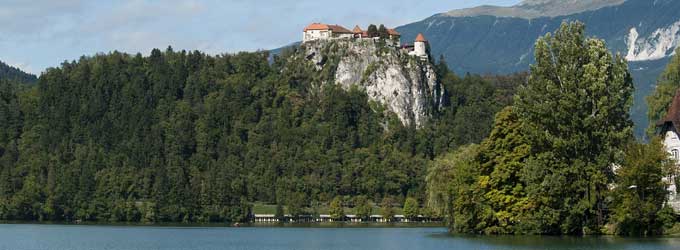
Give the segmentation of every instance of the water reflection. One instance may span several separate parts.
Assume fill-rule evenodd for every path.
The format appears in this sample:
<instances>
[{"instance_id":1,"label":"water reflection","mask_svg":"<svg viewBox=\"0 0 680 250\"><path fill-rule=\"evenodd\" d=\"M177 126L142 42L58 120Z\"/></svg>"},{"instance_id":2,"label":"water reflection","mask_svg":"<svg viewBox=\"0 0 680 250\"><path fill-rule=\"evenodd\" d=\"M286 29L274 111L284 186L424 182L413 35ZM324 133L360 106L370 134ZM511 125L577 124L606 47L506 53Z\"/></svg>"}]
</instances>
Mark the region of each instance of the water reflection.
<instances>
[{"instance_id":1,"label":"water reflection","mask_svg":"<svg viewBox=\"0 0 680 250\"><path fill-rule=\"evenodd\" d=\"M398 250L402 249L465 250L472 249L489 250L496 249L509 250L552 249L561 250L565 249L588 250L600 249L651 250L680 249L680 238L630 238L608 237L551 237L529 236L482 236L448 235L445 228L384 228L280 227L249 227L233 228L211 227L148 227L126 226L76 226L54 225L0 225L0 249L28 249L73 250L174 249L208 249L286 250L290 249L301 250Z\"/></svg>"}]
</instances>

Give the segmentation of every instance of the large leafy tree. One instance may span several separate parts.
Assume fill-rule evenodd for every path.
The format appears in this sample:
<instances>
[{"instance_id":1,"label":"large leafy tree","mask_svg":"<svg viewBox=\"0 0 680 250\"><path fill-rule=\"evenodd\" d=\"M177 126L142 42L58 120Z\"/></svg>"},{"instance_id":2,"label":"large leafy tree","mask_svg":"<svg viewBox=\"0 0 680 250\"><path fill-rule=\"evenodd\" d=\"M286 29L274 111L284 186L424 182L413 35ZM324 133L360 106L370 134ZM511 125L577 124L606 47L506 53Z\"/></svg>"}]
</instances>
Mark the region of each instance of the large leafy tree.
<instances>
[{"instance_id":1,"label":"large leafy tree","mask_svg":"<svg viewBox=\"0 0 680 250\"><path fill-rule=\"evenodd\" d=\"M526 194L525 183L520 179L524 171L525 161L529 156L532 149L528 139L524 134L526 129L516 113L512 107L507 107L497 114L492 132L480 145L480 155L479 160L481 164L479 183L484 192L483 197L488 205L488 214L485 221L481 221L485 228L485 233L492 234L505 234L518 232L521 230L519 226L525 215L529 200Z\"/></svg>"},{"instance_id":2,"label":"large leafy tree","mask_svg":"<svg viewBox=\"0 0 680 250\"><path fill-rule=\"evenodd\" d=\"M527 184L526 190L531 204L530 228L536 233L559 234L579 234L597 232L605 222L606 199L609 185L614 180L612 165L618 162L625 142L631 138L632 125L628 113L632 100L633 85L626 61L620 55L612 56L602 39L586 38L584 25L579 22L563 23L555 33L539 38L535 47L536 64L532 65L528 84L519 90L515 100L515 105L520 119L526 123L532 146L532 154L523 177Z\"/></svg>"},{"instance_id":3,"label":"large leafy tree","mask_svg":"<svg viewBox=\"0 0 680 250\"><path fill-rule=\"evenodd\" d=\"M447 218L450 229L455 232L464 233L480 233L483 229L484 225L479 225L481 213L485 210L485 205L478 182L478 178L480 174L479 153L479 146L475 144L461 147L453 152L435 159L433 165L428 171L427 179L428 205L436 211L440 215Z\"/></svg>"}]
</instances>

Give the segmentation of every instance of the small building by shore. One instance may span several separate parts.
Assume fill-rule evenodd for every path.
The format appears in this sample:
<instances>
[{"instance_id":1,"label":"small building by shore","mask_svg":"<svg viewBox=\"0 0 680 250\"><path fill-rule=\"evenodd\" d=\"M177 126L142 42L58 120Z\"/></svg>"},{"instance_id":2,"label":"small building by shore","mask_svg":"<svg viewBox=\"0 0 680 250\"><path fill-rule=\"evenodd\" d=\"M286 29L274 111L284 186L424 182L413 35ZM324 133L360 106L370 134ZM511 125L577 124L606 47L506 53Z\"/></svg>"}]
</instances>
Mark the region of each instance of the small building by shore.
<instances>
[{"instance_id":1,"label":"small building by shore","mask_svg":"<svg viewBox=\"0 0 680 250\"><path fill-rule=\"evenodd\" d=\"M254 214L252 218L252 222L257 223L285 223L289 222L302 223L325 223L336 222L359 223L408 223L431 222L441 222L442 220L438 218L430 218L419 214L416 218L409 219L403 215L395 215L390 219L385 218L381 215L370 215L366 221L364 219L356 215L351 214L345 215L343 219L339 220L335 220L328 214L321 214L317 216L307 215L301 215L295 218L290 215L285 215L280 218L273 214Z\"/></svg>"}]
</instances>

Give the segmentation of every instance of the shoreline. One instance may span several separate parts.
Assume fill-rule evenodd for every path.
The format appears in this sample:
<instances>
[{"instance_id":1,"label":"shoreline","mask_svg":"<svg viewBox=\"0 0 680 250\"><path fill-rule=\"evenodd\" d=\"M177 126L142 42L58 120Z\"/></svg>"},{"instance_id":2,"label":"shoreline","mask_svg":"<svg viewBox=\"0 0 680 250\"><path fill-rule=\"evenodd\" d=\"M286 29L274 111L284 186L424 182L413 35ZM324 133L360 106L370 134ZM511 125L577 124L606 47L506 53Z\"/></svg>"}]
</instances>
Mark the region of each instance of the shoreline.
<instances>
[{"instance_id":1,"label":"shoreline","mask_svg":"<svg viewBox=\"0 0 680 250\"><path fill-rule=\"evenodd\" d=\"M80 223L58 222L19 221L0 221L0 225L46 225L69 226L94 226L117 227L157 227L161 228L165 227L170 228L256 228L444 228L447 226L442 222L434 222L422 223L418 222L400 223L371 223L349 222L325 222L303 223L293 223L289 222L283 223L169 223L132 223L118 222L114 223L110 222L84 222Z\"/></svg>"}]
</instances>

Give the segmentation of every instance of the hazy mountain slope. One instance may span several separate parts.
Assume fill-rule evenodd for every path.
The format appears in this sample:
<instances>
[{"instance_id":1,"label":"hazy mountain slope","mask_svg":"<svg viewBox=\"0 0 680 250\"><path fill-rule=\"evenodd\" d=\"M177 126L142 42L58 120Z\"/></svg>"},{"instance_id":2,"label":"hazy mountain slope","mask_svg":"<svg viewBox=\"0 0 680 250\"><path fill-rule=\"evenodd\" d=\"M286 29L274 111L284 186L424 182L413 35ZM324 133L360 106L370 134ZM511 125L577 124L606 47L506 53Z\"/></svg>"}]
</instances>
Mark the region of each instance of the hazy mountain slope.
<instances>
[{"instance_id":1,"label":"hazy mountain slope","mask_svg":"<svg viewBox=\"0 0 680 250\"><path fill-rule=\"evenodd\" d=\"M680 40L680 1L668 0L628 0L622 3L618 1L584 1L592 4L575 5L568 8L564 7L567 2L582 2L578 1L533 0L524 2L512 8L529 9L545 9L544 17L508 17L504 15L486 15L494 12L480 12L474 13L469 10L467 15L462 15L460 11L441 14L397 28L402 34L402 41L410 41L421 31L430 41L433 55L444 55L451 68L458 73L495 73L502 74L527 70L533 59L533 46L536 39L548 32L554 31L564 20L579 20L587 23L587 31L589 35L605 39L611 50L621 54L631 61L630 65L636 82L636 91L635 102L632 112L633 119L636 124L636 134L641 137L643 128L647 126L644 97L650 93L658 73L665 65L664 61L670 56ZM551 17L556 7L579 13L563 16ZM555 7L545 7L552 3Z\"/></svg>"},{"instance_id":2,"label":"hazy mountain slope","mask_svg":"<svg viewBox=\"0 0 680 250\"><path fill-rule=\"evenodd\" d=\"M487 15L501 17L510 17L529 18L561 16L573 14L591 10L596 10L604 7L622 4L626 0L526 0L514 6L507 7L491 6L482 6L471 8L450 11L444 14L445 15L456 17Z\"/></svg>"}]
</instances>

